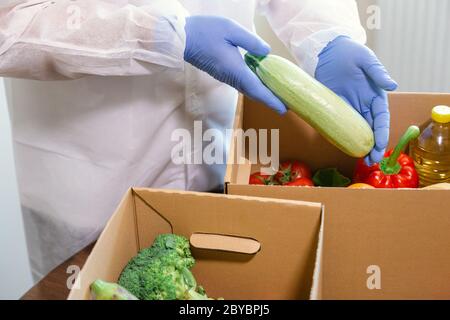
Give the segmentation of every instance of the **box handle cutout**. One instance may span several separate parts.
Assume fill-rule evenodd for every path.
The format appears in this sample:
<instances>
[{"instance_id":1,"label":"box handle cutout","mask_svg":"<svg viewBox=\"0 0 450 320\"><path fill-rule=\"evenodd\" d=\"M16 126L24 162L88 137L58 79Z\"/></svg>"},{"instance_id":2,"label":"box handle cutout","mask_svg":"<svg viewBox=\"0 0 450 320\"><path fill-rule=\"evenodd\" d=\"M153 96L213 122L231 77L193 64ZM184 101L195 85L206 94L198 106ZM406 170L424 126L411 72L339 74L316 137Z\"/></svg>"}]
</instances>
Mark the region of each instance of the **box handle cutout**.
<instances>
[{"instance_id":1,"label":"box handle cutout","mask_svg":"<svg viewBox=\"0 0 450 320\"><path fill-rule=\"evenodd\" d=\"M253 255L259 252L261 248L261 243L254 239L236 236L224 235L217 234L197 233L193 233L190 238L190 243L192 247L199 249L213 250Z\"/></svg>"}]
</instances>

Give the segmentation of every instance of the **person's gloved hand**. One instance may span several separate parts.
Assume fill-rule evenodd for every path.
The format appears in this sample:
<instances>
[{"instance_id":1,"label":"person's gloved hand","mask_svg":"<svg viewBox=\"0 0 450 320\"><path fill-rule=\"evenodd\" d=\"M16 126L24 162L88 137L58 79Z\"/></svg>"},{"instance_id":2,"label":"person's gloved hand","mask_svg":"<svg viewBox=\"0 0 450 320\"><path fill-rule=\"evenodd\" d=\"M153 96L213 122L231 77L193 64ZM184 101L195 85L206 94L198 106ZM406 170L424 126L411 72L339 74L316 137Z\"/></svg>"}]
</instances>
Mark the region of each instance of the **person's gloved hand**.
<instances>
[{"instance_id":1,"label":"person's gloved hand","mask_svg":"<svg viewBox=\"0 0 450 320\"><path fill-rule=\"evenodd\" d=\"M287 112L285 105L272 93L246 65L238 48L240 47L255 55L266 56L270 51L270 46L257 36L248 31L237 23L229 19L213 16L191 16L186 19L186 46L184 54L184 59L189 63L212 76L216 79L233 87L251 98L262 102L282 115Z\"/></svg>"},{"instance_id":2,"label":"person's gloved hand","mask_svg":"<svg viewBox=\"0 0 450 320\"><path fill-rule=\"evenodd\" d=\"M376 163L382 160L388 143L389 138L390 116L386 91L392 91L396 89L398 85L389 75L374 53L367 47L345 36L341 36L330 42L327 46L319 55L319 60L315 75L316 79L322 83L344 99L363 116L370 125L374 131L375 141L375 146L366 159L367 164Z\"/></svg>"}]
</instances>

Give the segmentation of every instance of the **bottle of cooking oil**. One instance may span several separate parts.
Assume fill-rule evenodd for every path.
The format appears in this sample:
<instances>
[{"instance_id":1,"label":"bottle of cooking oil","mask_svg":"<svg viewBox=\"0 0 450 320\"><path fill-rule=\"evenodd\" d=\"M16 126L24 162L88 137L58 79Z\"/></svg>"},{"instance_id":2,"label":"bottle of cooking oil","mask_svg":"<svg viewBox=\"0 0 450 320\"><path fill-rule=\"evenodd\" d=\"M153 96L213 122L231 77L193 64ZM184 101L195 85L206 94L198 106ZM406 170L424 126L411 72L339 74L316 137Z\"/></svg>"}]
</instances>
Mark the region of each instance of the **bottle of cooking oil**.
<instances>
[{"instance_id":1,"label":"bottle of cooking oil","mask_svg":"<svg viewBox=\"0 0 450 320\"><path fill-rule=\"evenodd\" d=\"M450 182L450 107L446 106L437 106L433 108L431 120L428 124L422 131L422 133L417 140L411 143L410 150L410 155L414 160L416 169L418 172L420 180L420 187L424 187L430 185L439 183Z\"/></svg>"}]
</instances>

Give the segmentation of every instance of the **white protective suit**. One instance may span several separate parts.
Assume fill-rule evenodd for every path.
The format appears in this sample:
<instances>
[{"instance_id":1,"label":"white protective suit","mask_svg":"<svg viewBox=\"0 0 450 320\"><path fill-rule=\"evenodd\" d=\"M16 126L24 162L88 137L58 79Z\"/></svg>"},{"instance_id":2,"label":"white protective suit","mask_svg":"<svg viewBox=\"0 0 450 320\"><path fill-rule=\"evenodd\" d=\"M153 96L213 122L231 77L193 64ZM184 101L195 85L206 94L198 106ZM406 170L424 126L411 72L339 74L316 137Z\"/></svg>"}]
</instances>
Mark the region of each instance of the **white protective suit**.
<instances>
[{"instance_id":1,"label":"white protective suit","mask_svg":"<svg viewBox=\"0 0 450 320\"><path fill-rule=\"evenodd\" d=\"M171 160L172 148L179 142L171 141L172 130L180 128L192 130L194 120L203 120L203 129L216 128L223 130L231 127L238 92L184 62L185 33L184 28L186 15L219 15L233 19L252 30L255 9L266 15L275 32L309 73L313 75L317 62L317 54L337 35L347 35L365 43L365 33L360 24L355 0L105 0L0 1L0 76L18 78L8 81L7 91L12 125L18 179L32 267L36 279L95 239L99 234L126 190L131 186L185 189L205 191L220 187L225 166L175 165ZM223 141L225 150L229 141Z\"/></svg>"}]
</instances>

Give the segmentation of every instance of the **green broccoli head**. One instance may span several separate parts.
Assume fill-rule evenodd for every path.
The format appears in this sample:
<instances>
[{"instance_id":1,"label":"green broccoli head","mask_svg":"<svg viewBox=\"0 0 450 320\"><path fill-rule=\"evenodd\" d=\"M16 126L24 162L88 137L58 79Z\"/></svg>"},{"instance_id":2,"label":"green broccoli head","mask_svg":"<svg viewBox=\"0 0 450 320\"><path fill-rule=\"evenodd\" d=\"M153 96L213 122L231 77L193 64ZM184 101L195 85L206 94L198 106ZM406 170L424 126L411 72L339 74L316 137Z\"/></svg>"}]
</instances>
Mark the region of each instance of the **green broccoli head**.
<instances>
[{"instance_id":1,"label":"green broccoli head","mask_svg":"<svg viewBox=\"0 0 450 320\"><path fill-rule=\"evenodd\" d=\"M191 289L195 289L197 285L195 279L189 269L185 265L185 264L174 251L170 251L156 259L153 259L144 272L145 284L145 299L150 300L180 300L185 299L187 292Z\"/></svg>"},{"instance_id":2,"label":"green broccoli head","mask_svg":"<svg viewBox=\"0 0 450 320\"><path fill-rule=\"evenodd\" d=\"M173 234L162 234L157 237L153 243L152 247L161 249L166 250L174 250L182 257L191 257L190 245L188 239L182 236L177 235Z\"/></svg>"},{"instance_id":3,"label":"green broccoli head","mask_svg":"<svg viewBox=\"0 0 450 320\"><path fill-rule=\"evenodd\" d=\"M138 264L130 262L120 276L118 283L140 299L145 300L185 300L190 298L190 290L196 290L197 284L195 279L191 272L186 266L185 258L181 258L174 250L159 250L157 255L153 256L147 260L145 266L140 263L144 262L140 258Z\"/></svg>"},{"instance_id":4,"label":"green broccoli head","mask_svg":"<svg viewBox=\"0 0 450 320\"><path fill-rule=\"evenodd\" d=\"M171 300L176 299L183 300L202 297L204 296L200 294L196 294L197 284L195 279L190 270L195 262L190 252L188 239L180 236L170 234L158 236L151 247L141 250L138 255L131 259L123 271L119 279L118 283L140 299L151 300Z\"/></svg>"}]
</instances>

